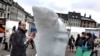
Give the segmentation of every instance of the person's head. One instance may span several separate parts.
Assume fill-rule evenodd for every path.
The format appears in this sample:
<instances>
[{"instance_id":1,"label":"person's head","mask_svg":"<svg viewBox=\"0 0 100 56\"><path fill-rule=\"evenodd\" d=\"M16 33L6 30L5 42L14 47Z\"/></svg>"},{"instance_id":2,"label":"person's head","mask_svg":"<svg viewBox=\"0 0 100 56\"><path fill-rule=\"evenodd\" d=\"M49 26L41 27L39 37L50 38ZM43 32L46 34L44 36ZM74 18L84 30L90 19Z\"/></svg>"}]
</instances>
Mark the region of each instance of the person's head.
<instances>
[{"instance_id":1,"label":"person's head","mask_svg":"<svg viewBox=\"0 0 100 56\"><path fill-rule=\"evenodd\" d=\"M93 39L96 39L98 37L94 34L92 34Z\"/></svg>"},{"instance_id":2,"label":"person's head","mask_svg":"<svg viewBox=\"0 0 100 56\"><path fill-rule=\"evenodd\" d=\"M71 38L73 38L73 35L71 35Z\"/></svg>"},{"instance_id":3,"label":"person's head","mask_svg":"<svg viewBox=\"0 0 100 56\"><path fill-rule=\"evenodd\" d=\"M12 31L16 31L16 26L13 26Z\"/></svg>"},{"instance_id":4,"label":"person's head","mask_svg":"<svg viewBox=\"0 0 100 56\"><path fill-rule=\"evenodd\" d=\"M77 34L77 37L80 37L80 34Z\"/></svg>"},{"instance_id":5,"label":"person's head","mask_svg":"<svg viewBox=\"0 0 100 56\"><path fill-rule=\"evenodd\" d=\"M9 30L6 30L6 32L9 32Z\"/></svg>"},{"instance_id":6,"label":"person's head","mask_svg":"<svg viewBox=\"0 0 100 56\"><path fill-rule=\"evenodd\" d=\"M18 25L19 28L23 30L26 30L26 22L24 21L20 21Z\"/></svg>"},{"instance_id":7,"label":"person's head","mask_svg":"<svg viewBox=\"0 0 100 56\"><path fill-rule=\"evenodd\" d=\"M82 37L85 37L86 33L85 35L85 32L82 32Z\"/></svg>"},{"instance_id":8,"label":"person's head","mask_svg":"<svg viewBox=\"0 0 100 56\"><path fill-rule=\"evenodd\" d=\"M86 38L91 38L92 37L91 33L87 33L86 36Z\"/></svg>"}]
</instances>

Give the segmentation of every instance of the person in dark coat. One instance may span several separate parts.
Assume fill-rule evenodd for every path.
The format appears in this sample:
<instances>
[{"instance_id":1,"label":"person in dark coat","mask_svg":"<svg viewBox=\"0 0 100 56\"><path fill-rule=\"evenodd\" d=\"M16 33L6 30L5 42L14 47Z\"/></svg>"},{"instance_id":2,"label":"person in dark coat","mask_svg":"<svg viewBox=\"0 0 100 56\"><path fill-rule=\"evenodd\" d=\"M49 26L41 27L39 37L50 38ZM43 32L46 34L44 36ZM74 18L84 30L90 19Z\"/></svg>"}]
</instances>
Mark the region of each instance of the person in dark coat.
<instances>
[{"instance_id":1,"label":"person in dark coat","mask_svg":"<svg viewBox=\"0 0 100 56\"><path fill-rule=\"evenodd\" d=\"M75 40L72 34L70 38L69 37L69 42L68 42L70 50L71 51L73 51L75 44Z\"/></svg>"},{"instance_id":2,"label":"person in dark coat","mask_svg":"<svg viewBox=\"0 0 100 56\"><path fill-rule=\"evenodd\" d=\"M78 39L76 43L78 45L76 46L82 47L83 43L84 43L86 38L85 37L86 33L85 35L85 32L82 32L82 36Z\"/></svg>"},{"instance_id":3,"label":"person in dark coat","mask_svg":"<svg viewBox=\"0 0 100 56\"><path fill-rule=\"evenodd\" d=\"M94 56L95 53L95 56L98 56L98 48L97 50L98 43L94 43L94 49L91 54L91 56Z\"/></svg>"},{"instance_id":4,"label":"person in dark coat","mask_svg":"<svg viewBox=\"0 0 100 56\"><path fill-rule=\"evenodd\" d=\"M8 47L9 45L8 51L12 50L11 49L12 43L12 39L16 30L16 26L13 26L11 35L10 36L9 43Z\"/></svg>"},{"instance_id":5,"label":"person in dark coat","mask_svg":"<svg viewBox=\"0 0 100 56\"><path fill-rule=\"evenodd\" d=\"M16 30L15 34L14 32L14 37L12 37L12 47L11 51L10 56L26 56L26 46L27 48L25 41L26 43L26 34L25 36L26 30L26 23L24 21L20 21L18 26L18 30Z\"/></svg>"},{"instance_id":6,"label":"person in dark coat","mask_svg":"<svg viewBox=\"0 0 100 56\"><path fill-rule=\"evenodd\" d=\"M86 36L85 42L83 44L84 46L87 45L87 50L95 48L94 47L94 39L92 37L91 33L87 33Z\"/></svg>"},{"instance_id":7,"label":"person in dark coat","mask_svg":"<svg viewBox=\"0 0 100 56\"><path fill-rule=\"evenodd\" d=\"M96 40L97 37L93 34L94 44L94 49L92 51L91 56L94 56L95 53L95 56L98 56L98 51L97 47L98 49L98 44L99 44Z\"/></svg>"},{"instance_id":8,"label":"person in dark coat","mask_svg":"<svg viewBox=\"0 0 100 56\"><path fill-rule=\"evenodd\" d=\"M94 47L94 41L92 37L91 33L87 33L86 36L86 38L84 44L82 45L83 55L84 56L86 52L89 53L85 56L90 56Z\"/></svg>"},{"instance_id":9,"label":"person in dark coat","mask_svg":"<svg viewBox=\"0 0 100 56\"><path fill-rule=\"evenodd\" d=\"M80 34L78 34L77 37L75 44L76 48L78 44L78 40L80 39Z\"/></svg>"}]
</instances>

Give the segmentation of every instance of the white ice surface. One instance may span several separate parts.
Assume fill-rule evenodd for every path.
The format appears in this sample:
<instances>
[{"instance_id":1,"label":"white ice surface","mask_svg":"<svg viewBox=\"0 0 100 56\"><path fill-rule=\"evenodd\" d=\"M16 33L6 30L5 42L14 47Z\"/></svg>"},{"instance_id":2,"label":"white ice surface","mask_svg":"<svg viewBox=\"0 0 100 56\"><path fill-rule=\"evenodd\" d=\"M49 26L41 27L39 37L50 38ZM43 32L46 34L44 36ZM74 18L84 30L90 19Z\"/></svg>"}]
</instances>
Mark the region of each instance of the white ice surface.
<instances>
[{"instance_id":1,"label":"white ice surface","mask_svg":"<svg viewBox=\"0 0 100 56\"><path fill-rule=\"evenodd\" d=\"M49 8L39 7L33 7L33 10L35 22L37 30L36 38L34 39L36 47L37 55L38 56L65 56L66 46L67 46L68 36L67 31L65 26L59 18L58 20L58 15L51 10L47 9Z\"/></svg>"}]
</instances>

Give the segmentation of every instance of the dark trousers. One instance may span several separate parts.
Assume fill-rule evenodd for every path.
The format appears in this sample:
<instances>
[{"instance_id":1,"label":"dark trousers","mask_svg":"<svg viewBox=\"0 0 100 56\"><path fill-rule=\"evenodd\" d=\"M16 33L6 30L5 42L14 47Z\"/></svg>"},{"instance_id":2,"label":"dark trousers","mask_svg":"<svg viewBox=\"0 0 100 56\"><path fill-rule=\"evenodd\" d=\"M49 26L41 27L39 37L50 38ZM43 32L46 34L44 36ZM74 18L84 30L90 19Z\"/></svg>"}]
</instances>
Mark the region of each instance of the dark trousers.
<instances>
[{"instance_id":1,"label":"dark trousers","mask_svg":"<svg viewBox=\"0 0 100 56\"><path fill-rule=\"evenodd\" d=\"M0 44L2 41L2 37L0 37Z\"/></svg>"},{"instance_id":2,"label":"dark trousers","mask_svg":"<svg viewBox=\"0 0 100 56\"><path fill-rule=\"evenodd\" d=\"M34 41L32 40L30 41L32 48L33 50L34 48Z\"/></svg>"},{"instance_id":3,"label":"dark trousers","mask_svg":"<svg viewBox=\"0 0 100 56\"><path fill-rule=\"evenodd\" d=\"M70 50L75 48L74 47L73 45L69 45Z\"/></svg>"},{"instance_id":4,"label":"dark trousers","mask_svg":"<svg viewBox=\"0 0 100 56\"><path fill-rule=\"evenodd\" d=\"M4 50L8 50L8 46L7 42L4 42L5 45Z\"/></svg>"},{"instance_id":5,"label":"dark trousers","mask_svg":"<svg viewBox=\"0 0 100 56\"><path fill-rule=\"evenodd\" d=\"M30 43L32 47L33 50L34 48L34 41L32 40L27 43L29 44ZM28 48L28 45L27 46Z\"/></svg>"},{"instance_id":6,"label":"dark trousers","mask_svg":"<svg viewBox=\"0 0 100 56\"><path fill-rule=\"evenodd\" d=\"M8 51L11 51L11 44L8 45L9 47Z\"/></svg>"},{"instance_id":7,"label":"dark trousers","mask_svg":"<svg viewBox=\"0 0 100 56\"><path fill-rule=\"evenodd\" d=\"M94 56L98 56L98 51L96 50L94 51L92 51L91 56L96 55Z\"/></svg>"}]
</instances>

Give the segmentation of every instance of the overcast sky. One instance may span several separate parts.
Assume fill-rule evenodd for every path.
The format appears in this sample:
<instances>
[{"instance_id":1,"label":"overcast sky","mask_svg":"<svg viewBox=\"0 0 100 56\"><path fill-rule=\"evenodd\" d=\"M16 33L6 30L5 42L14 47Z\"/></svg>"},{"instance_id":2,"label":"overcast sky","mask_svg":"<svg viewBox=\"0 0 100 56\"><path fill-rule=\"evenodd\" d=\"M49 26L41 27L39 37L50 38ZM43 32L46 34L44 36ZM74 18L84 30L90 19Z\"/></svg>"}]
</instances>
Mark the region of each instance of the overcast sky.
<instances>
[{"instance_id":1,"label":"overcast sky","mask_svg":"<svg viewBox=\"0 0 100 56\"><path fill-rule=\"evenodd\" d=\"M80 14L84 15L84 13L86 13L88 17L91 13L93 19L99 23L100 23L100 5L99 7L100 3L100 0L13 0L19 3L26 11L32 14L33 14L32 10L32 6L43 6L51 9L55 11L56 12L64 13L68 13L68 11L72 11L73 13L73 11L80 12L82 13Z\"/></svg>"}]
</instances>

